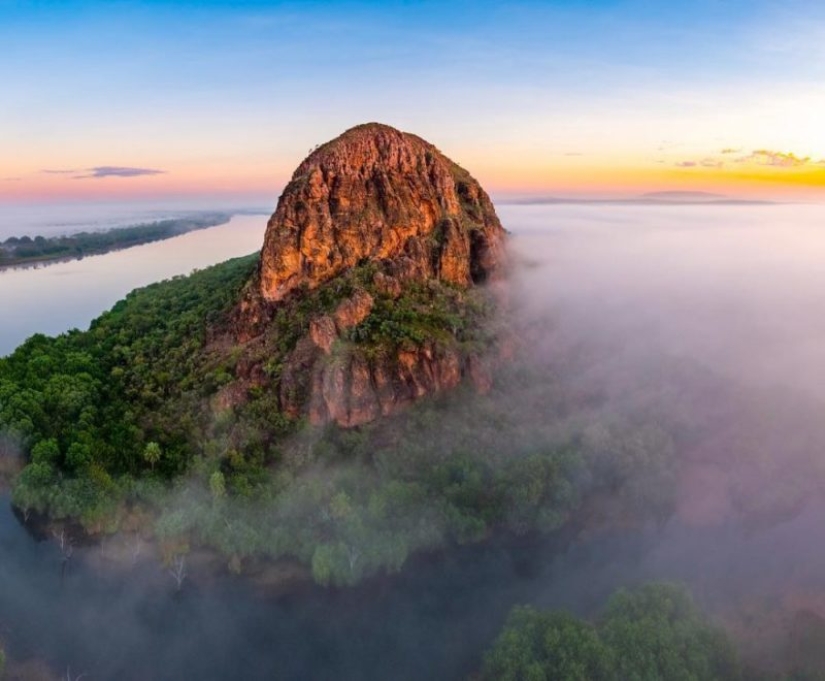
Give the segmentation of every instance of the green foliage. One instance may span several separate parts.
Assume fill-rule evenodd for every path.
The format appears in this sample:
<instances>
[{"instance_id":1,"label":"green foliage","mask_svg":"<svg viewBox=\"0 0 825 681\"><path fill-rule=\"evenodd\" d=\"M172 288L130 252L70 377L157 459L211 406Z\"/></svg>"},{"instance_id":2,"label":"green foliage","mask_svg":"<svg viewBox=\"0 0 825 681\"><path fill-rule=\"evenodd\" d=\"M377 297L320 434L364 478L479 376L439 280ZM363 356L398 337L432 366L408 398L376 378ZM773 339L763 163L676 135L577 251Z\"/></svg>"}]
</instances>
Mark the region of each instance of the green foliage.
<instances>
[{"instance_id":1,"label":"green foliage","mask_svg":"<svg viewBox=\"0 0 825 681\"><path fill-rule=\"evenodd\" d=\"M256 265L251 256L136 291L93 322L88 332L73 331L53 339L37 334L0 363L0 427L22 444L30 460L14 485L13 500L20 507L78 520L96 530L116 522L118 506L137 505L153 510L159 536L181 542L198 541L225 553L237 566L247 556L289 557L308 565L319 583L350 585L376 572L399 570L411 554L447 544L478 541L501 529L519 533L557 530L578 510L586 493L602 489L618 496L629 514L665 516L673 498L673 444L661 428L586 412L549 376L514 368L499 375L499 387L486 397L461 388L447 396L418 403L403 414L356 430L297 428L300 421L280 410L279 395L283 388L300 405L310 376L283 376L288 354L307 333L311 318L331 312L357 289L368 289L376 303L370 315L350 331L350 339L368 356L405 345L434 342L474 353L490 343L490 302L478 291L462 291L438 282L408 286L395 301L374 285L377 265L369 262L316 289L299 291L262 321L263 336L241 350L224 341L232 310ZM260 380L246 381L251 366L260 373ZM511 408L514 394L521 408ZM178 484L184 471L189 483Z\"/></svg>"},{"instance_id":2,"label":"green foliage","mask_svg":"<svg viewBox=\"0 0 825 681\"><path fill-rule=\"evenodd\" d=\"M613 596L608 604L601 630L603 640L616 651L615 671L622 679L665 679L677 681L694 681L739 678L738 664L731 644L721 632L707 623L696 608L688 592L682 587L665 583L652 583L632 592L621 590Z\"/></svg>"},{"instance_id":3,"label":"green foliage","mask_svg":"<svg viewBox=\"0 0 825 681\"><path fill-rule=\"evenodd\" d=\"M153 471L155 466L159 462L162 456L162 451L160 445L156 442L152 441L147 443L143 452L143 458L150 466Z\"/></svg>"},{"instance_id":4,"label":"green foliage","mask_svg":"<svg viewBox=\"0 0 825 681\"><path fill-rule=\"evenodd\" d=\"M114 250L165 239L191 231L221 224L229 219L228 215L218 213L185 218L163 220L151 223L110 229L98 232L82 232L72 235L47 238L39 235L33 239L29 237L10 237L0 244L0 266L14 265L29 262L51 260L65 258L81 258L88 255L105 253Z\"/></svg>"},{"instance_id":5,"label":"green foliage","mask_svg":"<svg viewBox=\"0 0 825 681\"><path fill-rule=\"evenodd\" d=\"M482 681L723 681L741 679L741 673L734 649L724 633L710 624L698 611L686 589L671 583L651 583L632 591L621 590L612 597L602 618L594 624L561 612L542 612L530 607L515 607L492 648L485 656L482 675Z\"/></svg>"},{"instance_id":6,"label":"green foliage","mask_svg":"<svg viewBox=\"0 0 825 681\"><path fill-rule=\"evenodd\" d=\"M263 473L259 463L233 449L225 452L221 468L228 496L218 505L212 492L213 468L196 471L196 482L163 505L159 524L166 536L185 535L238 559L254 555L294 558L308 565L320 584L351 585L378 571L399 569L411 554L447 544L477 541L502 528L519 533L557 530L579 508L586 491L604 489L617 494L628 512L658 517L671 468L672 445L661 429L593 418L568 423L556 416L540 418L529 411L515 413L509 405L510 387L505 395L484 397L462 389L444 397L419 403L398 416L356 429L310 429L285 443L276 474ZM543 382L537 404L552 405L553 413L569 411L553 385ZM646 466L658 456L662 462L657 474L642 476L646 484L637 485L638 466Z\"/></svg>"},{"instance_id":7,"label":"green foliage","mask_svg":"<svg viewBox=\"0 0 825 681\"><path fill-rule=\"evenodd\" d=\"M454 288L442 282L431 281L424 283L408 283L399 298L395 298L372 289L375 299L375 304L370 314L360 324L349 330L349 339L374 350L408 344L417 346L429 341L451 344L457 342L474 349L480 349L490 343L489 329L492 313L491 302L483 292L474 290L467 291Z\"/></svg>"},{"instance_id":8,"label":"green foliage","mask_svg":"<svg viewBox=\"0 0 825 681\"><path fill-rule=\"evenodd\" d=\"M86 518L92 522L121 498L131 479L150 469L168 478L183 472L196 453L192 446L209 427L209 416L200 406L203 399L217 389L211 382L214 358L206 349L208 327L222 319L253 270L254 255L133 292L92 323L89 332L72 331L52 339L35 334L8 357L0 359L0 427L16 436L28 450L30 462L21 475L13 492L16 504L48 512L58 517Z\"/></svg>"},{"instance_id":9,"label":"green foliage","mask_svg":"<svg viewBox=\"0 0 825 681\"><path fill-rule=\"evenodd\" d=\"M498 638L493 649L485 658L483 678L499 681L598 681L610 678L611 652L599 637L595 627L564 612L543 613L529 607L516 607L510 615L505 628Z\"/></svg>"},{"instance_id":10,"label":"green foliage","mask_svg":"<svg viewBox=\"0 0 825 681\"><path fill-rule=\"evenodd\" d=\"M215 471L209 478L209 486L213 499L217 501L226 497L226 482L223 473L219 471Z\"/></svg>"},{"instance_id":11,"label":"green foliage","mask_svg":"<svg viewBox=\"0 0 825 681\"><path fill-rule=\"evenodd\" d=\"M59 465L61 457L58 443L54 438L50 438L38 442L31 450L31 460L33 464L47 464L51 466Z\"/></svg>"}]
</instances>

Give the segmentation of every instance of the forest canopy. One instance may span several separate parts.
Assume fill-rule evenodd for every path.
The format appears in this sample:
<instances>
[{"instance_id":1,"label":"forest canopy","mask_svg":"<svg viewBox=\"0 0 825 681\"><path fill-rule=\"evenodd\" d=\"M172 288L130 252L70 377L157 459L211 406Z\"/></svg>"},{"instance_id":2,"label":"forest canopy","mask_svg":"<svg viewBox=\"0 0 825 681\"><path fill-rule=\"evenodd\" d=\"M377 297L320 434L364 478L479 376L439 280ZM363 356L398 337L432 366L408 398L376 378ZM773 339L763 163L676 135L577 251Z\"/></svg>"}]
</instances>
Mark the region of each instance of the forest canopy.
<instances>
[{"instance_id":1,"label":"forest canopy","mask_svg":"<svg viewBox=\"0 0 825 681\"><path fill-rule=\"evenodd\" d=\"M222 397L244 369L237 349L215 340L220 329L231 323L230 311L257 264L252 255L136 291L93 322L88 332L73 331L53 339L37 334L0 363L0 426L23 447L26 465L14 484L13 502L24 511L80 520L88 531L115 531L138 509L150 511L141 531L186 546L191 540L218 549L235 566L254 556L299 559L321 584L352 584L379 570L398 570L412 553L452 543L476 542L499 530L520 534L561 529L594 489L615 493L625 514L662 518L670 511L674 485L674 443L659 424L604 416L550 373L514 363L501 371L489 395L462 389L417 403L402 414L354 429L307 426L300 417L281 412L275 392L249 385L242 401L227 406ZM488 315L483 304L469 305L448 286L411 287L394 305L379 304L356 330L362 344L378 353L385 343L415 343L422 329L445 323L464 330L463 343L483 343L484 326L465 314ZM305 332L311 318L335 305L343 292L371 277L357 268L342 281L297 295L273 320L265 370L278 377L283 353ZM513 399L533 409L512 410Z\"/></svg>"},{"instance_id":2,"label":"forest canopy","mask_svg":"<svg viewBox=\"0 0 825 681\"><path fill-rule=\"evenodd\" d=\"M601 616L593 622L578 618L564 611L544 611L528 606L516 607L511 613L505 626L484 659L481 681L666 681L733 681L742 678L739 662L733 645L722 630L712 625L695 606L689 592L681 585L659 582L646 584L633 590L621 589L612 596Z\"/></svg>"}]
</instances>

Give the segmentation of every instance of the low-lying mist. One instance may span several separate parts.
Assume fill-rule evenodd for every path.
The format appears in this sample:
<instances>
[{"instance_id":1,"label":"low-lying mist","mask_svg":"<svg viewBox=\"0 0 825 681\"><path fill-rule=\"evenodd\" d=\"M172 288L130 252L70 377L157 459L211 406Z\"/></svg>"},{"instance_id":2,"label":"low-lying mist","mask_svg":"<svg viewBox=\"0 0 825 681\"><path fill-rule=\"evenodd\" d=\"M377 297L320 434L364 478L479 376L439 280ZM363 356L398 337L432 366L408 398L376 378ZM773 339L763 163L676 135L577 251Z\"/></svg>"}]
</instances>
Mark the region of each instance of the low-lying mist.
<instances>
[{"instance_id":1,"label":"low-lying mist","mask_svg":"<svg viewBox=\"0 0 825 681\"><path fill-rule=\"evenodd\" d=\"M749 663L768 670L792 669L803 619L825 622L825 529L821 494L825 480L825 362L825 207L797 205L721 206L599 205L501 206L498 213L512 234L513 268L505 319L514 357L488 396L464 392L414 409L405 429L355 432L331 441L321 433L299 435L294 446L319 459L294 476L292 497L232 515L195 484L183 485L166 502L166 525L179 521L186 509L211 509L215 522L240 541L245 521L276 526L307 513L316 527L376 505L373 489L353 479L368 461L378 475L407 482L416 462L393 460L393 453L443 468L452 509L469 509L495 485L508 484L493 532L469 513L458 540L444 546L428 538L445 530L429 502L403 495L405 517L381 527L352 523L339 536L349 548L385 536L390 554L398 548L392 541L415 525L424 534L420 546L443 546L431 555L401 556L399 575L373 569L357 587L318 587L305 582L285 593L235 574L192 556L184 588L178 591L169 569L145 552L129 566L106 570L106 547L79 548L61 577L61 552L53 543L34 546L8 514L0 522L0 633L13 657L43 657L58 671L67 664L93 678L467 678L514 604L563 607L586 616L598 611L613 589L651 579L684 579L702 607L733 634ZM535 464L559 484L536 491L530 467L510 472L510 459L550 449L561 453ZM369 546L344 556L352 565L368 559ZM566 468L566 451L584 453Z\"/></svg>"},{"instance_id":2,"label":"low-lying mist","mask_svg":"<svg viewBox=\"0 0 825 681\"><path fill-rule=\"evenodd\" d=\"M600 396L600 415L621 414L661 424L675 442L675 486L670 515L659 531L654 550L625 578L676 577L688 581L702 605L719 617L737 637L748 661L772 670L798 662L787 658L800 635L798 620L812 615L822 624L825 563L822 492L825 487L825 361L825 207L814 205L766 205L762 206L597 207L578 206L502 209L504 224L514 224L513 250L516 255L518 320L525 325L524 349L536 364L552 368L573 392Z\"/></svg>"},{"instance_id":3,"label":"low-lying mist","mask_svg":"<svg viewBox=\"0 0 825 681\"><path fill-rule=\"evenodd\" d=\"M528 317L548 316L571 337L590 340L609 339L618 351L693 359L714 371L762 387L780 386L818 398L825 397L822 369L825 356L825 207L817 205L702 206L574 206L502 208L503 221L514 226L513 248L526 266L518 269Z\"/></svg>"}]
</instances>

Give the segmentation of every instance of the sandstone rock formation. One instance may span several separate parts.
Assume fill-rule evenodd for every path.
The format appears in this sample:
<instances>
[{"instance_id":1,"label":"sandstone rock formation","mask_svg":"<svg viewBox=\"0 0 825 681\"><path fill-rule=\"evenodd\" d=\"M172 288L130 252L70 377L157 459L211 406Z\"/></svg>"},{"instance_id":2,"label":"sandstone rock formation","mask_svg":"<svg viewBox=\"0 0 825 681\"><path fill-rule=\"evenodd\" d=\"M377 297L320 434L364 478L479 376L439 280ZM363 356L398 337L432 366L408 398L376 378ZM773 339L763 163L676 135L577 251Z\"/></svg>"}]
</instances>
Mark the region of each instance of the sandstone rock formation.
<instances>
[{"instance_id":1,"label":"sandstone rock formation","mask_svg":"<svg viewBox=\"0 0 825 681\"><path fill-rule=\"evenodd\" d=\"M501 261L504 233L488 196L470 175L422 139L380 124L367 124L352 129L313 152L296 170L269 222L262 253L259 290L266 301L278 301L303 283L312 289L365 259L381 259L392 265L391 272L401 277L434 277L462 286L483 281L496 271Z\"/></svg>"},{"instance_id":2,"label":"sandstone rock formation","mask_svg":"<svg viewBox=\"0 0 825 681\"><path fill-rule=\"evenodd\" d=\"M466 290L502 278L505 234L487 194L469 174L421 138L373 122L352 129L314 151L297 169L269 222L257 274L250 284L236 314L236 339L261 346L259 353L265 356L270 326L279 311L317 290L347 290L331 307L310 316L305 333L282 360L276 388L282 409L295 417L306 412L314 423L333 421L345 427L365 423L426 395L455 387L465 376L483 391L491 388L489 362L477 348L472 353L461 347L456 329L431 329L433 337L405 338L402 329L392 341L363 340L370 328L383 339L380 315L392 315L392 300L409 306L409 287L417 287L417 309L424 315L446 297L460 318ZM346 277L369 264L369 280L353 284ZM370 327L353 338L365 323Z\"/></svg>"}]
</instances>

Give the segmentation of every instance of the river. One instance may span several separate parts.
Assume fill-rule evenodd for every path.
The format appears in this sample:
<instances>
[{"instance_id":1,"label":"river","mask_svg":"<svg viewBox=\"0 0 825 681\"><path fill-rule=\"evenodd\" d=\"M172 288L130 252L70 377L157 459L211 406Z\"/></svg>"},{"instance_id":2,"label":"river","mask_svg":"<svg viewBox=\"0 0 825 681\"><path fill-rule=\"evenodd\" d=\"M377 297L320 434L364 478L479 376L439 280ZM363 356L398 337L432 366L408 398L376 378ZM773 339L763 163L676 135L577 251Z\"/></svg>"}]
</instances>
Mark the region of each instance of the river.
<instances>
[{"instance_id":1,"label":"river","mask_svg":"<svg viewBox=\"0 0 825 681\"><path fill-rule=\"evenodd\" d=\"M79 260L0 270L0 308L3 322L0 328L0 356L8 354L33 333L58 334L73 328L86 329L92 320L132 290L173 276L189 274L193 269L202 268L235 257L247 255L260 249L266 225L266 217L262 215L235 215L227 224L192 232L170 239Z\"/></svg>"}]
</instances>

